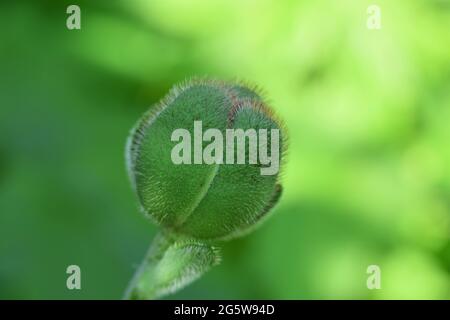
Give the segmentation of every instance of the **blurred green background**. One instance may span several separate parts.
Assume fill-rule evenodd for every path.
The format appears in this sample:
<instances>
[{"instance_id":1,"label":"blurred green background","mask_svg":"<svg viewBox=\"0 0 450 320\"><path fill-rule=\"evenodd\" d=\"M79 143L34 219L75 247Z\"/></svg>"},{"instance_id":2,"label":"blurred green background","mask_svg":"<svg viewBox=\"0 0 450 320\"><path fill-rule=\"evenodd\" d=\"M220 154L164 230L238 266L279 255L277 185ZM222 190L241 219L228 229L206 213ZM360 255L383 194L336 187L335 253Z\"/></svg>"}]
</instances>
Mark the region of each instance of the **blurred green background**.
<instances>
[{"instance_id":1,"label":"blurred green background","mask_svg":"<svg viewBox=\"0 0 450 320\"><path fill-rule=\"evenodd\" d=\"M405 0L389 1L341 0L287 1L273 0L126 0L118 1L4 1L0 8L0 299L43 299L119 299L157 230L139 212L125 172L124 147L128 131L143 112L167 93L173 84L193 76L207 75L222 79L244 79L264 87L275 109L285 120L290 133L289 161L284 176L285 193L272 218L251 235L223 245L223 263L171 298L334 299L381 299L404 298L450 299L450 1L439 0ZM72 263L82 267L82 291L66 289L66 267ZM382 30L367 30L367 7L375 2L382 11ZM66 7L75 3L81 7L81 30L66 29ZM381 267L381 290L366 289L366 268L373 263Z\"/></svg>"}]
</instances>

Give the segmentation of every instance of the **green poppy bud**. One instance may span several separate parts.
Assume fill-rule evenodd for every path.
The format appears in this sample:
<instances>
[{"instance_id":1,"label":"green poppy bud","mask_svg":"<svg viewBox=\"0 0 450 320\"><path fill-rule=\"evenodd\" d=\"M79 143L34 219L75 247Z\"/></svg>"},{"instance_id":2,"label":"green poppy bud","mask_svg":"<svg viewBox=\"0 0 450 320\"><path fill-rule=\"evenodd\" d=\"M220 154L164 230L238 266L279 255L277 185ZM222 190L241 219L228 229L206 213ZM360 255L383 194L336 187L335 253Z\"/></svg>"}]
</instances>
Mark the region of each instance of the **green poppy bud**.
<instances>
[{"instance_id":1,"label":"green poppy bud","mask_svg":"<svg viewBox=\"0 0 450 320\"><path fill-rule=\"evenodd\" d=\"M126 148L127 166L130 179L143 213L162 228L161 240L164 245L151 250L130 286L126 297L140 299L153 298L173 291L193 280L219 261L218 250L209 244L212 240L227 239L241 235L260 223L278 201L282 190L279 179L286 143L286 135L280 121L274 115L257 90L239 83L228 83L211 80L194 80L174 87L162 101L145 113L132 130Z\"/></svg>"},{"instance_id":2,"label":"green poppy bud","mask_svg":"<svg viewBox=\"0 0 450 320\"><path fill-rule=\"evenodd\" d=\"M143 212L160 226L171 232L198 239L222 239L239 235L260 221L279 198L281 187L278 183L281 160L285 146L283 128L265 104L259 94L245 86L237 84L228 84L216 81L196 80L174 87L166 98L142 117L133 130L129 139L127 148L128 172Z\"/></svg>"}]
</instances>

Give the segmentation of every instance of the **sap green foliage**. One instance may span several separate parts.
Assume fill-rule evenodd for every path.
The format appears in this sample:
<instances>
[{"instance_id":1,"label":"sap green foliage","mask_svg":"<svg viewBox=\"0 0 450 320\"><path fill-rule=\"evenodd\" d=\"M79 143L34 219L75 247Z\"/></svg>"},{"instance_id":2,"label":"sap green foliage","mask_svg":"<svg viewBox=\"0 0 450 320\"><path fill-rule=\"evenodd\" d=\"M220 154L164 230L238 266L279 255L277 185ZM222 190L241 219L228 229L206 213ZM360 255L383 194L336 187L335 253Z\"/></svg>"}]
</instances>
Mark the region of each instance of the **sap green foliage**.
<instances>
[{"instance_id":1,"label":"sap green foliage","mask_svg":"<svg viewBox=\"0 0 450 320\"><path fill-rule=\"evenodd\" d=\"M127 146L128 172L144 213L160 225L172 232L195 238L208 240L229 238L238 236L257 223L275 202L281 187L277 186L278 174L262 176L260 171L262 164L174 164L171 158L172 149L176 143L171 140L172 133L177 129L186 129L194 136L194 121L202 121L203 132L210 128L220 129L224 138L226 129L243 129L268 130L268 150L270 150L270 129L277 129L281 131L279 157L283 157L286 147L283 141L284 134L280 121L275 119L272 111L266 106L258 93L244 85L208 80L194 80L174 87L161 103L147 112L132 131ZM249 148L246 140L246 158L248 163ZM236 163L237 145L234 147L234 163Z\"/></svg>"},{"instance_id":2,"label":"sap green foliage","mask_svg":"<svg viewBox=\"0 0 450 320\"><path fill-rule=\"evenodd\" d=\"M376 0L381 9L381 30L366 29L368 0L331 1L281 0L163 0L77 1L81 9L81 30L68 31L65 26L66 10L71 1L23 1L1 1L0 10L0 298L119 299L158 228L137 213L136 201L124 169L123 147L130 128L152 103L164 96L173 85L192 75L208 75L223 79L245 79L264 88L289 130L289 160L283 168L283 195L269 221L247 236L226 243L223 247L224 260L198 281L169 297L173 298L318 299L450 298L450 150L449 146L450 126L450 42L450 9L446 0ZM67 265L79 264L82 274L82 291L65 289ZM380 265L382 290L368 290L366 268L372 264Z\"/></svg>"}]
</instances>

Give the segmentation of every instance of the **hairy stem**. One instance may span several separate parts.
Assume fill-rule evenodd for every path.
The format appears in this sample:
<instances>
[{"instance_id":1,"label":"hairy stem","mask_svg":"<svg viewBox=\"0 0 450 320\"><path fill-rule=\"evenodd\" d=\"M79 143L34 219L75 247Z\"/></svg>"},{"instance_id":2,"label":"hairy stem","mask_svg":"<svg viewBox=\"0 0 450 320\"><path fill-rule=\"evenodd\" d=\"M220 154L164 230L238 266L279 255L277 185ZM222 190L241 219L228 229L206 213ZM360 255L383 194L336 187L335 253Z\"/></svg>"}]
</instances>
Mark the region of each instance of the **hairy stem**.
<instances>
[{"instance_id":1,"label":"hairy stem","mask_svg":"<svg viewBox=\"0 0 450 320\"><path fill-rule=\"evenodd\" d=\"M155 299L178 290L198 278L212 266L218 264L220 259L217 249L206 243L191 239L171 237L163 233L159 233L153 241L141 265L136 272L125 293L124 299L137 300L144 300Z\"/></svg>"}]
</instances>

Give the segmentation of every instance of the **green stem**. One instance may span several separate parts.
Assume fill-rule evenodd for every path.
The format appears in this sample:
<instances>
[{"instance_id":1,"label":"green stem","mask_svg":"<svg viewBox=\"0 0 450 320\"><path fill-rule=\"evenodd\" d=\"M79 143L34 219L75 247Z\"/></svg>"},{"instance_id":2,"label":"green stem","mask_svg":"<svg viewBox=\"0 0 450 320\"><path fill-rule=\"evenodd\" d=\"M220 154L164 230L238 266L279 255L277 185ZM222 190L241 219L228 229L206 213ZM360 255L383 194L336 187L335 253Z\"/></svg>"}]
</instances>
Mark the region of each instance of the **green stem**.
<instances>
[{"instance_id":1,"label":"green stem","mask_svg":"<svg viewBox=\"0 0 450 320\"><path fill-rule=\"evenodd\" d=\"M138 269L136 271L125 292L124 299L129 300L148 300L155 299L155 289L151 288L153 281L154 283L152 269L156 267L157 261L161 259L165 251L173 241L161 233L158 233L154 239Z\"/></svg>"},{"instance_id":2,"label":"green stem","mask_svg":"<svg viewBox=\"0 0 450 320\"><path fill-rule=\"evenodd\" d=\"M133 277L124 295L124 299L137 300L146 300L155 299L167 294L172 293L188 284L198 278L212 266L218 264L220 259L217 248L198 240L181 238L174 237L161 232L154 239L142 263Z\"/></svg>"}]
</instances>

